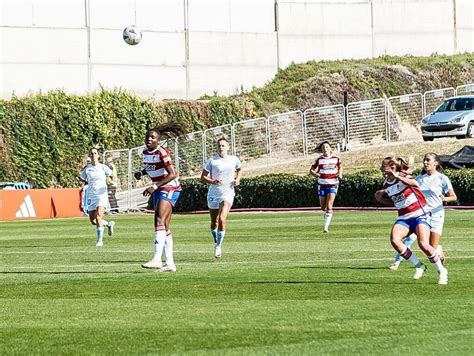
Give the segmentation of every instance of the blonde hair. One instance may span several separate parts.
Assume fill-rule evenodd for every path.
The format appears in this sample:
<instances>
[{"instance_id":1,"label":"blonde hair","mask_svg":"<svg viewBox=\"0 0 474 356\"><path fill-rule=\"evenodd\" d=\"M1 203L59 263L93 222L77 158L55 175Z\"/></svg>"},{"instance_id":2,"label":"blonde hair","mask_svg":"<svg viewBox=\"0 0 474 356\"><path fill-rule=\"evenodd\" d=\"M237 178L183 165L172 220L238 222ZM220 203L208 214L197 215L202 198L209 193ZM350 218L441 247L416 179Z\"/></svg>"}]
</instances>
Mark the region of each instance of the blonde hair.
<instances>
[{"instance_id":1,"label":"blonde hair","mask_svg":"<svg viewBox=\"0 0 474 356\"><path fill-rule=\"evenodd\" d=\"M408 163L406 159L402 157L396 157L388 156L383 159L382 164L385 165L393 165L396 167L396 171L406 171L410 168Z\"/></svg>"}]
</instances>

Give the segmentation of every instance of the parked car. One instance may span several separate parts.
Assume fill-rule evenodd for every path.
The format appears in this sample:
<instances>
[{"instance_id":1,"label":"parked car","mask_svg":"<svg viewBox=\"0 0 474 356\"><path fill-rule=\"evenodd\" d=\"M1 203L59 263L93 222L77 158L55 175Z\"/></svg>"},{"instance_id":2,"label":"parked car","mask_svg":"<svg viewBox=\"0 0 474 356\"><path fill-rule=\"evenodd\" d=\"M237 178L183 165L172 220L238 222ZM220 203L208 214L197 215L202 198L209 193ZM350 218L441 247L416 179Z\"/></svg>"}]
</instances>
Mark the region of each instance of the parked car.
<instances>
[{"instance_id":1,"label":"parked car","mask_svg":"<svg viewBox=\"0 0 474 356\"><path fill-rule=\"evenodd\" d=\"M0 190L17 190L32 189L32 187L30 183L20 182L0 182Z\"/></svg>"},{"instance_id":2,"label":"parked car","mask_svg":"<svg viewBox=\"0 0 474 356\"><path fill-rule=\"evenodd\" d=\"M421 122L421 128L422 136L424 141L432 141L434 138L455 136L457 138L474 138L474 95L466 95L464 96L458 96L447 99L430 114L423 118Z\"/></svg>"}]
</instances>

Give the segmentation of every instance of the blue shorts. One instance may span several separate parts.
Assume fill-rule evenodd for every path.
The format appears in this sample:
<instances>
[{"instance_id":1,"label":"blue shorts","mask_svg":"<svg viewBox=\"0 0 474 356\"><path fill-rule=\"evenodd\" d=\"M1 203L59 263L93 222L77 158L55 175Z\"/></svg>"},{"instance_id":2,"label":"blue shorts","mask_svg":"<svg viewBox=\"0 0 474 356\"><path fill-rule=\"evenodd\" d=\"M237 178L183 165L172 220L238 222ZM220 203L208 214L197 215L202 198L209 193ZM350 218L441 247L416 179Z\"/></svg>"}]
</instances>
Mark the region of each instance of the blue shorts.
<instances>
[{"instance_id":1,"label":"blue shorts","mask_svg":"<svg viewBox=\"0 0 474 356\"><path fill-rule=\"evenodd\" d=\"M337 194L338 188L337 186L318 186L318 195L322 197L324 197L328 195L329 194Z\"/></svg>"},{"instance_id":2,"label":"blue shorts","mask_svg":"<svg viewBox=\"0 0 474 356\"><path fill-rule=\"evenodd\" d=\"M398 219L396 220L394 225L398 224L404 226L408 228L410 233L415 233L416 231L416 227L421 224L428 226L428 228L431 228L429 221L429 216L423 215L425 216L420 216L415 218L405 219Z\"/></svg>"},{"instance_id":3,"label":"blue shorts","mask_svg":"<svg viewBox=\"0 0 474 356\"><path fill-rule=\"evenodd\" d=\"M155 209L157 205L160 200L164 200L170 202L174 208L180 196L181 192L182 191L172 190L170 191L155 191L153 194L153 205Z\"/></svg>"}]
</instances>

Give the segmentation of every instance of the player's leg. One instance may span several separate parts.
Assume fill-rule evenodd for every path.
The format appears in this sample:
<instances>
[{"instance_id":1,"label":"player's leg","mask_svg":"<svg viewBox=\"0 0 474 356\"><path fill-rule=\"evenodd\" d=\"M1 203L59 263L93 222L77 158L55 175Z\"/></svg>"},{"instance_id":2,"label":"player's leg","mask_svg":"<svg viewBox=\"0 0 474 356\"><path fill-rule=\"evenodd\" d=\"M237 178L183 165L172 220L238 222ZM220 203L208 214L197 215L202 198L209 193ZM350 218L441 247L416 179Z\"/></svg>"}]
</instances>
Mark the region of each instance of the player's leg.
<instances>
[{"instance_id":1,"label":"player's leg","mask_svg":"<svg viewBox=\"0 0 474 356\"><path fill-rule=\"evenodd\" d=\"M160 269L162 266L162 261L161 259L163 252L166 236L166 221L167 215L171 213L172 208L171 203L163 199L159 199L155 207L154 222L155 229L154 238L154 255L152 259L148 262L141 266L145 268L156 269Z\"/></svg>"},{"instance_id":2,"label":"player's leg","mask_svg":"<svg viewBox=\"0 0 474 356\"><path fill-rule=\"evenodd\" d=\"M95 211L95 221L97 228L96 227L97 235L97 242L96 246L103 246L104 225L103 218L105 210L105 206L98 206L96 210Z\"/></svg>"},{"instance_id":3,"label":"player's leg","mask_svg":"<svg viewBox=\"0 0 474 356\"><path fill-rule=\"evenodd\" d=\"M440 212L442 213L434 214L431 218L430 223L431 227L430 238L430 245L435 248L440 258L442 263L445 264L445 255L442 247L440 244L440 239L443 231L444 221L444 211Z\"/></svg>"},{"instance_id":4,"label":"player's leg","mask_svg":"<svg viewBox=\"0 0 474 356\"><path fill-rule=\"evenodd\" d=\"M106 227L108 231L108 235L111 236L113 235L115 223L114 221L108 221L104 219L105 212L107 209L108 204L109 206L108 194L102 194L98 199L97 207L98 206L102 207L102 209L100 212L100 217L101 222L100 226L102 226L102 230Z\"/></svg>"},{"instance_id":5,"label":"player's leg","mask_svg":"<svg viewBox=\"0 0 474 356\"><path fill-rule=\"evenodd\" d=\"M431 263L435 264L437 270L439 274L439 284L448 284L448 271L443 265L440 257L436 249L431 246L429 242L430 240L430 228L427 222L425 224L421 218L416 228L416 232L418 237L418 243L420 248L427 256Z\"/></svg>"},{"instance_id":6,"label":"player's leg","mask_svg":"<svg viewBox=\"0 0 474 356\"><path fill-rule=\"evenodd\" d=\"M159 272L175 272L176 268L174 260L174 256L173 247L174 243L172 234L170 226L172 215L172 209L176 204L180 196L180 191L173 191L164 194L163 200L168 202L169 204L168 208L163 212L163 218L165 222L166 234L164 248L165 253L166 265L159 270Z\"/></svg>"},{"instance_id":7,"label":"player's leg","mask_svg":"<svg viewBox=\"0 0 474 356\"><path fill-rule=\"evenodd\" d=\"M324 212L324 226L325 226L326 217L327 201L327 195L325 189L321 186L319 186L318 189L318 193L320 205L320 209ZM327 232L324 228L323 228L323 232Z\"/></svg>"},{"instance_id":8,"label":"player's leg","mask_svg":"<svg viewBox=\"0 0 474 356\"><path fill-rule=\"evenodd\" d=\"M215 257L217 258L221 257L222 253L222 246L225 235L226 225L227 221L227 217L230 211L232 204L233 203L226 200L222 200L219 205L218 218L217 241L216 240Z\"/></svg>"},{"instance_id":9,"label":"player's leg","mask_svg":"<svg viewBox=\"0 0 474 356\"><path fill-rule=\"evenodd\" d=\"M212 237L215 244L217 243L217 234L218 228L217 230L218 225L219 209L209 209L210 219L210 229Z\"/></svg>"},{"instance_id":10,"label":"player's leg","mask_svg":"<svg viewBox=\"0 0 474 356\"><path fill-rule=\"evenodd\" d=\"M397 253L394 258L393 262L392 263L389 267L390 270L397 270L400 264L404 259L402 257L400 253ZM410 248L412 244L416 241L416 236L415 234L411 234L402 239L403 244L409 248Z\"/></svg>"},{"instance_id":11,"label":"player's leg","mask_svg":"<svg viewBox=\"0 0 474 356\"><path fill-rule=\"evenodd\" d=\"M217 242L217 229L218 225L219 207L219 200L213 197L208 195L207 199L208 209L209 207L210 221L210 229L213 239L215 245Z\"/></svg>"},{"instance_id":12,"label":"player's leg","mask_svg":"<svg viewBox=\"0 0 474 356\"><path fill-rule=\"evenodd\" d=\"M415 272L414 279L420 279L423 275L427 267L419 260L417 258L410 249L410 248L403 244L403 238L407 236L410 232L410 226L405 221L401 220L397 220L392 228L390 242L393 247L404 259L409 261L415 268Z\"/></svg>"},{"instance_id":13,"label":"player's leg","mask_svg":"<svg viewBox=\"0 0 474 356\"><path fill-rule=\"evenodd\" d=\"M337 194L332 192L327 194L326 199L326 209L324 219L324 231L328 233L330 223L331 223L332 218L333 214L333 207L336 195Z\"/></svg>"}]
</instances>

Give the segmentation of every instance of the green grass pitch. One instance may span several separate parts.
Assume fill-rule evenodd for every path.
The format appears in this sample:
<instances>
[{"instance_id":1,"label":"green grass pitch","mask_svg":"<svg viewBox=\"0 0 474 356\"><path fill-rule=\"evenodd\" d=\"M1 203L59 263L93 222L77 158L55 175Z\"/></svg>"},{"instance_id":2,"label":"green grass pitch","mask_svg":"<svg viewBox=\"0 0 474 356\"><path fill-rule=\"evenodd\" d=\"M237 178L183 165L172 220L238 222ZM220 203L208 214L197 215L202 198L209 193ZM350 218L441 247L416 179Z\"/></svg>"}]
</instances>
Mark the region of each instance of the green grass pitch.
<instances>
[{"instance_id":1,"label":"green grass pitch","mask_svg":"<svg viewBox=\"0 0 474 356\"><path fill-rule=\"evenodd\" d=\"M443 244L448 257L449 281L448 286L438 286L435 266L429 265L427 274L419 281L412 280L413 270L405 261L396 273L387 268L394 254L387 239L396 212L335 212L330 233L322 234L322 214L318 212L268 213L233 213L229 218L222 259L214 259L207 215L174 215L172 224L178 272L165 274L143 269L139 266L152 256L152 216L113 216L117 223L115 237L105 237L104 248L95 248L95 231L86 218L0 223L0 354L183 354L198 355L221 354L371 354L390 355L411 354L468 355L473 353L473 236L474 226L473 211L451 211L447 212ZM428 263L417 248L413 248L418 256Z\"/></svg>"}]
</instances>

